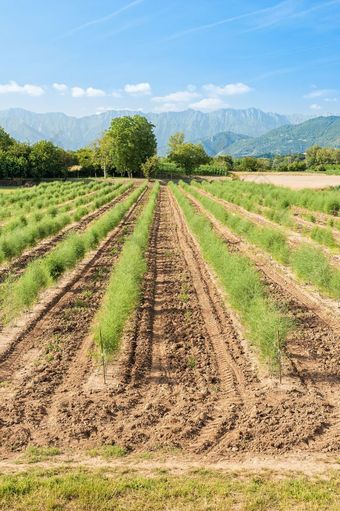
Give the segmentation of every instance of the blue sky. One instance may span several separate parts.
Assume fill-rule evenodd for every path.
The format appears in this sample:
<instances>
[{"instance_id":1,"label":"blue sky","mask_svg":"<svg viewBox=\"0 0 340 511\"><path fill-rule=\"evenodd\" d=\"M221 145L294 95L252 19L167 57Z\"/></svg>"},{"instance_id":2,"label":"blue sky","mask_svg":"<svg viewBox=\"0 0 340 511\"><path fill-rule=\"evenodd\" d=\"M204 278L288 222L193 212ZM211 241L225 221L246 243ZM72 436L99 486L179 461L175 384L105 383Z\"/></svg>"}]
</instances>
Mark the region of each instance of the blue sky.
<instances>
[{"instance_id":1,"label":"blue sky","mask_svg":"<svg viewBox=\"0 0 340 511\"><path fill-rule=\"evenodd\" d=\"M240 108L256 107L267 111L316 114L340 113L340 0L287 0L283 1L197 0L60 0L0 0L0 108L21 107L38 112L59 111L78 116L97 113L110 109L140 109L144 111L177 111L189 108L207 111L225 107Z\"/></svg>"}]
</instances>

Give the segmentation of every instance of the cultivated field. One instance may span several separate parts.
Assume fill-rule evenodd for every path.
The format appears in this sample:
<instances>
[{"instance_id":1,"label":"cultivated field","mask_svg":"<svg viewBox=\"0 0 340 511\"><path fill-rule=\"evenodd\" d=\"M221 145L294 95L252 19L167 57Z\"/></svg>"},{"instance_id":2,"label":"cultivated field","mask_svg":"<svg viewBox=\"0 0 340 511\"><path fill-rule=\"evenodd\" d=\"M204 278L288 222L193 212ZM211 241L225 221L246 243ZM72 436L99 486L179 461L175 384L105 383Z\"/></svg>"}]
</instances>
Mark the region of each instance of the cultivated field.
<instances>
[{"instance_id":1,"label":"cultivated field","mask_svg":"<svg viewBox=\"0 0 340 511\"><path fill-rule=\"evenodd\" d=\"M242 180L251 182L272 184L272 185L289 187L293 189L302 189L306 188L315 189L319 189L336 186L340 186L340 176L334 175L311 174L305 173L301 174L293 173L271 173L237 173Z\"/></svg>"},{"instance_id":2,"label":"cultivated field","mask_svg":"<svg viewBox=\"0 0 340 511\"><path fill-rule=\"evenodd\" d=\"M0 455L14 459L31 449L56 455L70 451L80 456L89 450L114 456L144 456L148 453L167 452L175 456L178 467L188 459L209 463L231 460L235 463L267 459L269 469L289 458L289 467L298 470L301 459L325 460L333 466L340 455L340 325L339 310L340 288L340 192L334 188L328 191L296 191L260 184L226 181L161 184L127 180L110 182L53 183L0 195L1 332L0 337ZM218 476L213 483L218 496Z\"/></svg>"}]
</instances>

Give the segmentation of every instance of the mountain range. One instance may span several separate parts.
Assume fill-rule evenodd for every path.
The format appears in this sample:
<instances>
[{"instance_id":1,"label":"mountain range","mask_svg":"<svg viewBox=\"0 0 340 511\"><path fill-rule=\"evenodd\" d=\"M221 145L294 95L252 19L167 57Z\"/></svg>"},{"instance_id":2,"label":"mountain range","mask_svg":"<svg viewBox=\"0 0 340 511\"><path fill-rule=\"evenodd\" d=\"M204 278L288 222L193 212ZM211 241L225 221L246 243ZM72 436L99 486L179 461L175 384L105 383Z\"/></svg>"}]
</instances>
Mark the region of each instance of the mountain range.
<instances>
[{"instance_id":1,"label":"mountain range","mask_svg":"<svg viewBox=\"0 0 340 511\"><path fill-rule=\"evenodd\" d=\"M340 129L339 124L340 117L332 116L311 119L299 124L295 124L305 117L297 115L287 116L275 113L268 113L255 108L241 109L228 108L206 113L190 109L181 112L143 113L154 125L158 144L158 152L162 155L166 153L169 136L178 131L184 132L187 141L201 141L210 155L227 152L236 156L286 153L303 151L312 144L339 146ZM125 115L142 114L131 110L110 111L79 118L60 113L36 113L17 108L0 111L0 125L12 136L18 140L31 143L45 138L66 149L76 149L92 143L108 128L112 119Z\"/></svg>"}]
</instances>

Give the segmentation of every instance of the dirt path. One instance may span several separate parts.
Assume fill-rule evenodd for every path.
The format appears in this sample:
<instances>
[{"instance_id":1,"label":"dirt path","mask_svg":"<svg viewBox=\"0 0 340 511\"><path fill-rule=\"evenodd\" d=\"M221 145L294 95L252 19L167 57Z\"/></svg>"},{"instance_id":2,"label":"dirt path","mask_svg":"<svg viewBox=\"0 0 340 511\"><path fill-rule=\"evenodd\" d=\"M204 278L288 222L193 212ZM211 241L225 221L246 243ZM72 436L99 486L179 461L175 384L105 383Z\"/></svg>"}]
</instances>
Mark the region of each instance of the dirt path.
<instances>
[{"instance_id":1,"label":"dirt path","mask_svg":"<svg viewBox=\"0 0 340 511\"><path fill-rule=\"evenodd\" d=\"M30 248L17 258L12 261L6 266L0 268L0 284L9 276L17 277L21 275L29 263L38 258L46 254L50 251L69 234L83 231L87 228L89 224L107 211L118 203L124 200L128 194L130 194L133 188L129 189L108 203L94 211L83 217L79 222L75 222L66 226L58 234L43 240L34 247Z\"/></svg>"},{"instance_id":2,"label":"dirt path","mask_svg":"<svg viewBox=\"0 0 340 511\"><path fill-rule=\"evenodd\" d=\"M301 303L295 317L301 314L298 334L289 343L289 353L294 363L287 361L283 385L262 376L244 339L237 317L224 307L222 294L215 284L216 279L206 266L176 202L166 188L162 187L151 231L147 255L147 271L143 283L140 304L125 331L121 353L108 367L108 382L104 385L99 363L90 355L93 348L89 327L104 291L109 271L119 252L123 240L115 238L107 241L93 263L89 265L61 298L2 360L0 367L3 383L0 388L0 450L2 454L22 449L29 443L81 450L100 444L118 444L133 452L165 448L179 448L208 459L247 456L251 453L276 453L336 450L336 407L332 408L323 389L329 386L335 393L339 381L330 382L326 380L339 365L337 353L330 341L330 328L308 309L306 313ZM314 349L322 349L322 355L313 362ZM331 348L324 362L323 355L327 347ZM125 227L131 232L133 219ZM280 295L285 304L289 297Z\"/></svg>"}]
</instances>

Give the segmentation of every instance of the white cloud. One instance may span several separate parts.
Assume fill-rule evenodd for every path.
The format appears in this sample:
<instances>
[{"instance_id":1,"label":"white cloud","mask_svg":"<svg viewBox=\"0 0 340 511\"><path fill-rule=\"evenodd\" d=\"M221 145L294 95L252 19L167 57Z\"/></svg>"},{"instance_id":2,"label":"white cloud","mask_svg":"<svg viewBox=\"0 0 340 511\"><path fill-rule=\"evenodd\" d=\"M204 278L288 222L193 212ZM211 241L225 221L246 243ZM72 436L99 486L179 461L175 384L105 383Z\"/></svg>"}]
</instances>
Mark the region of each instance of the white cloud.
<instances>
[{"instance_id":1,"label":"white cloud","mask_svg":"<svg viewBox=\"0 0 340 511\"><path fill-rule=\"evenodd\" d=\"M211 94L220 96L229 96L243 94L251 91L252 89L247 85L241 82L236 83L231 83L224 86L217 86L213 84L208 84L203 86L204 90Z\"/></svg>"},{"instance_id":2,"label":"white cloud","mask_svg":"<svg viewBox=\"0 0 340 511\"><path fill-rule=\"evenodd\" d=\"M230 106L225 103L219 98L205 98L195 103L189 104L190 108L197 110L203 111L204 112L208 112L220 109L221 108L226 108Z\"/></svg>"},{"instance_id":3,"label":"white cloud","mask_svg":"<svg viewBox=\"0 0 340 511\"><path fill-rule=\"evenodd\" d=\"M168 94L169 95L161 96L157 96L152 98L154 102L165 103L186 103L198 98L201 95L196 92L188 90L184 91L180 91Z\"/></svg>"},{"instance_id":4,"label":"white cloud","mask_svg":"<svg viewBox=\"0 0 340 511\"><path fill-rule=\"evenodd\" d=\"M8 82L10 83L4 84L0 84L0 94L17 93L28 94L26 95L37 97L43 95L45 92L43 88L37 85L30 84L20 85L17 82L13 81Z\"/></svg>"},{"instance_id":5,"label":"white cloud","mask_svg":"<svg viewBox=\"0 0 340 511\"><path fill-rule=\"evenodd\" d=\"M113 91L111 94L111 96L115 98L119 98L121 97L121 93L116 91Z\"/></svg>"},{"instance_id":6,"label":"white cloud","mask_svg":"<svg viewBox=\"0 0 340 511\"><path fill-rule=\"evenodd\" d=\"M147 82L141 82L143 83L133 84L126 84L124 88L124 91L129 94L136 95L150 95L151 93L151 85Z\"/></svg>"},{"instance_id":7,"label":"white cloud","mask_svg":"<svg viewBox=\"0 0 340 511\"><path fill-rule=\"evenodd\" d=\"M184 110L187 108L185 105L179 103L175 103L167 102L169 103L164 103L157 105L157 107L153 110L158 113L167 112L176 112Z\"/></svg>"},{"instance_id":8,"label":"white cloud","mask_svg":"<svg viewBox=\"0 0 340 511\"><path fill-rule=\"evenodd\" d=\"M104 91L100 89L96 89L92 87L89 87L85 89L81 87L76 86L71 88L71 93L72 97L78 98L83 97L102 97L106 95Z\"/></svg>"},{"instance_id":9,"label":"white cloud","mask_svg":"<svg viewBox=\"0 0 340 511\"><path fill-rule=\"evenodd\" d=\"M335 97L327 97L323 99L324 101L329 103L330 102L336 102L339 100Z\"/></svg>"},{"instance_id":10,"label":"white cloud","mask_svg":"<svg viewBox=\"0 0 340 511\"><path fill-rule=\"evenodd\" d=\"M320 110L322 109L321 105L314 103L316 104L311 104L309 107L310 109L315 110Z\"/></svg>"},{"instance_id":11,"label":"white cloud","mask_svg":"<svg viewBox=\"0 0 340 511\"><path fill-rule=\"evenodd\" d=\"M86 95L89 97L102 97L106 95L104 91L100 89L92 88L94 87L90 87L86 89Z\"/></svg>"},{"instance_id":12,"label":"white cloud","mask_svg":"<svg viewBox=\"0 0 340 511\"><path fill-rule=\"evenodd\" d=\"M68 90L68 86L66 84L58 83L53 83L52 86L55 90L63 94L64 93Z\"/></svg>"}]
</instances>

